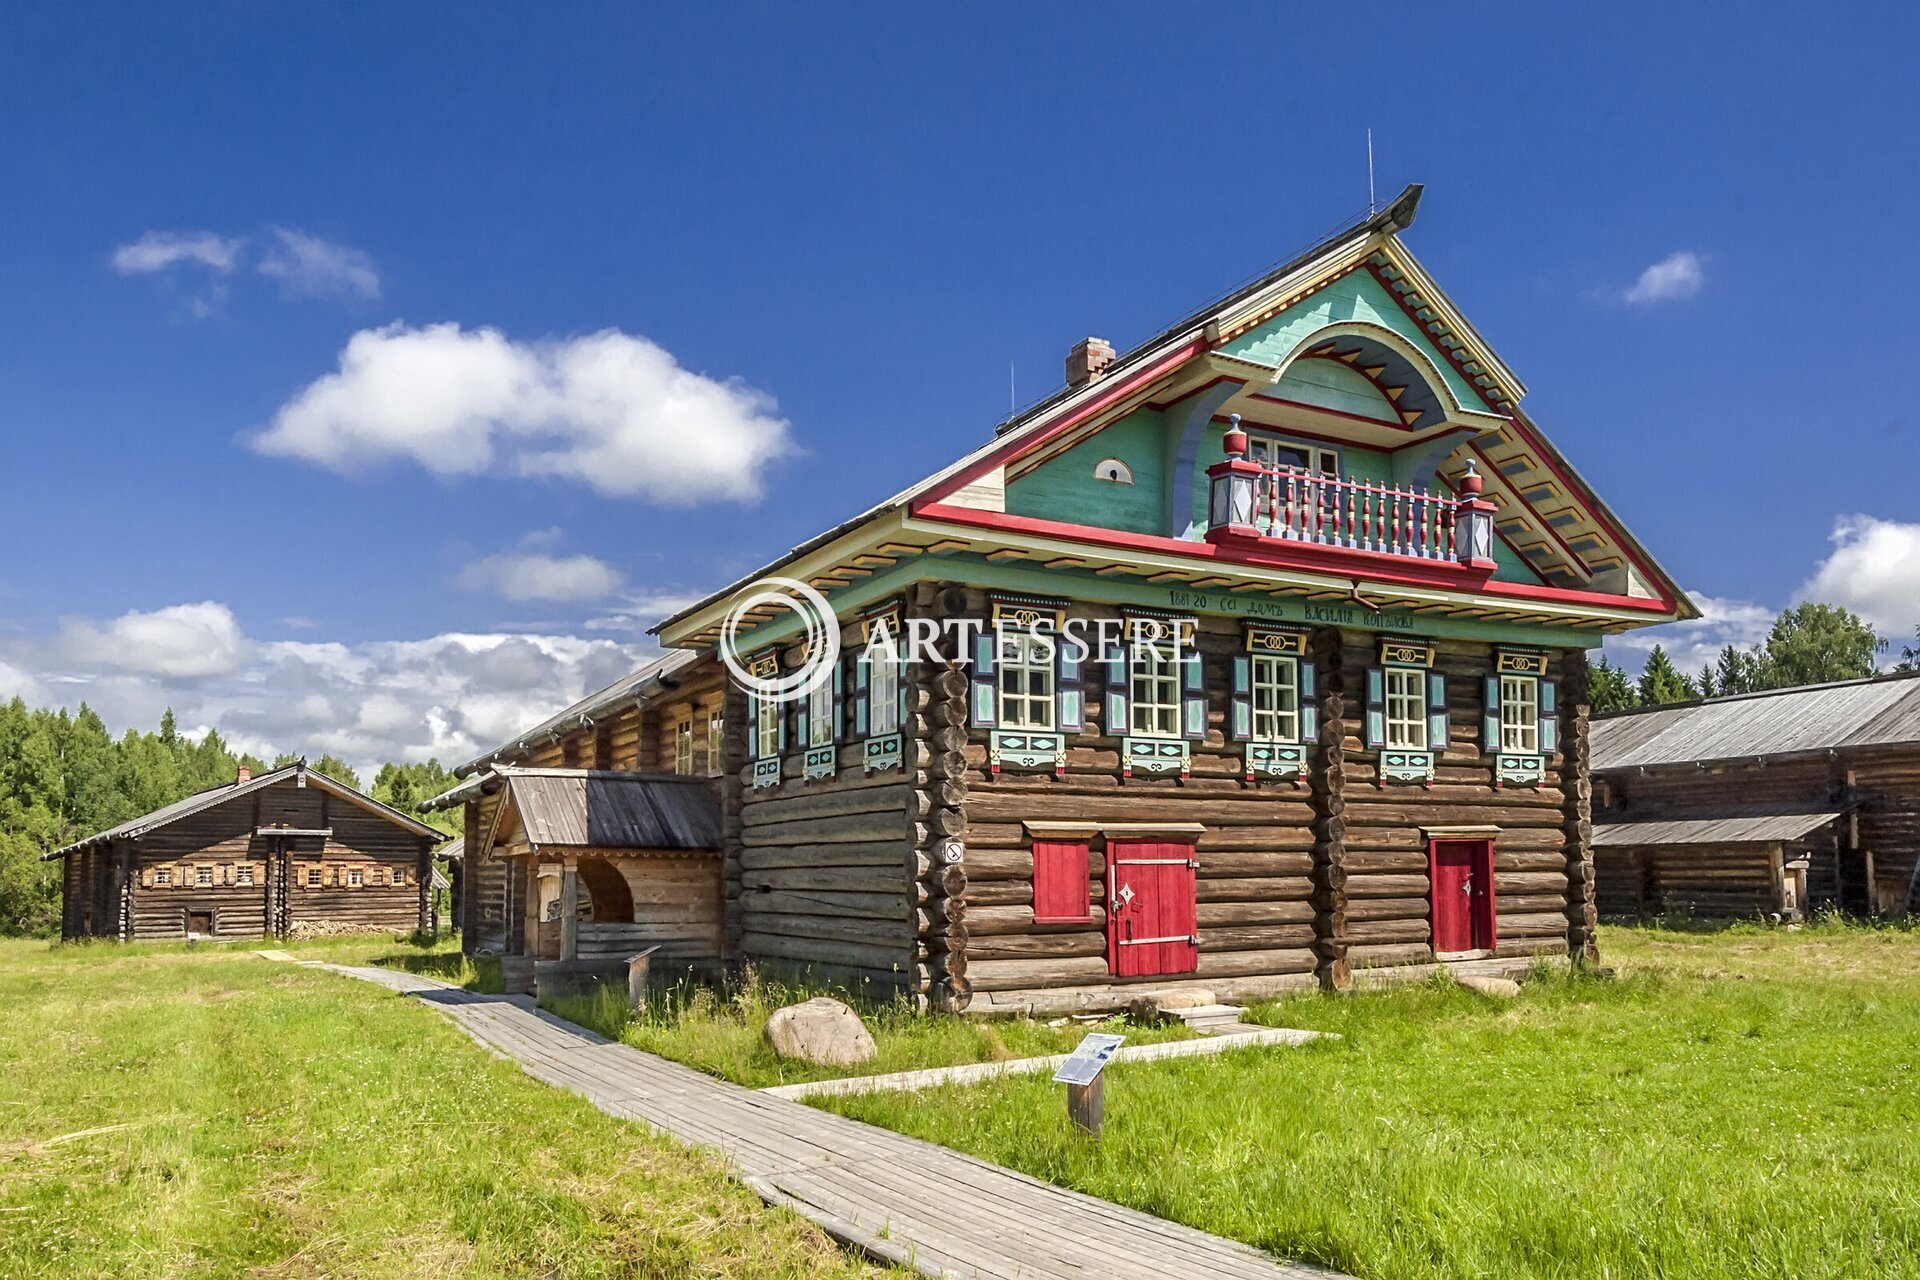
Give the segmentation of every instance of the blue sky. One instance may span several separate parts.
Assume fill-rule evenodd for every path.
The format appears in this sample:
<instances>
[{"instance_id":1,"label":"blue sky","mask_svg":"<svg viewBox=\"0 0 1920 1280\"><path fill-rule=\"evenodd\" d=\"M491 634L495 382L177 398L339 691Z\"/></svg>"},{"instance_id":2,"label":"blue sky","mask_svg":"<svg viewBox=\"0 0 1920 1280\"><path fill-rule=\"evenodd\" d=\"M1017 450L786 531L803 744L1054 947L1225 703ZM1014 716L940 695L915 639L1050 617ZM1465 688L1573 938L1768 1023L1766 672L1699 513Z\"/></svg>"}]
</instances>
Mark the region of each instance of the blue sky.
<instances>
[{"instance_id":1,"label":"blue sky","mask_svg":"<svg viewBox=\"0 0 1920 1280\"><path fill-rule=\"evenodd\" d=\"M1426 183L1414 251L1531 388L1526 407L1711 616L1671 638L1688 654L1752 634L1774 610L1810 592L1861 608L1892 635L1920 623L1919 437L1907 377L1920 335L1903 287L1919 252L1903 224L1916 192L1911 10L1509 6L1377 8L1366 22L1285 7L993 6L833 7L14 5L0 27L0 455L10 507L0 568L0 692L100 707L114 725L150 722L166 702L253 745L378 757L477 750L632 662L662 605L723 583L973 446L1007 410L1009 362L1023 403L1055 387L1068 345L1091 333L1126 347L1366 208L1365 129L1373 128L1379 191Z\"/></svg>"}]
</instances>

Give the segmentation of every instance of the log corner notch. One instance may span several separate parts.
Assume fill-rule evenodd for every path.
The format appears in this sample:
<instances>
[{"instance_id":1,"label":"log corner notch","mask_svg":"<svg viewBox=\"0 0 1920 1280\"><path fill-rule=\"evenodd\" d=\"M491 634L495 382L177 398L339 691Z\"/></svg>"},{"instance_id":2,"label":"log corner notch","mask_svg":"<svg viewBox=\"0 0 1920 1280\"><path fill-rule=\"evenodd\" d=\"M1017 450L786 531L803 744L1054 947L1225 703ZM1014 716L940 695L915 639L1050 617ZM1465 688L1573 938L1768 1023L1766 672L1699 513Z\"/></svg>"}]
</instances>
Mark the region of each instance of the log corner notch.
<instances>
[{"instance_id":1,"label":"log corner notch","mask_svg":"<svg viewBox=\"0 0 1920 1280\"><path fill-rule=\"evenodd\" d=\"M914 987L927 1006L957 1014L970 1005L972 989L967 977L966 876L964 857L968 677L959 664L964 655L950 651L942 662L924 661L915 664L914 721L909 727L919 744L909 756L924 762L919 808L924 817L913 829L917 837L909 854L917 910ZM967 594L961 588L924 583L917 585L911 611L940 621L964 614Z\"/></svg>"},{"instance_id":2,"label":"log corner notch","mask_svg":"<svg viewBox=\"0 0 1920 1280\"><path fill-rule=\"evenodd\" d=\"M1323 990L1346 991L1354 987L1347 954L1347 872L1345 866L1345 709L1341 632L1325 627L1312 632L1309 659L1316 664L1319 691L1318 769L1308 762L1312 791L1313 822L1312 904L1314 909L1314 945L1317 978Z\"/></svg>"},{"instance_id":3,"label":"log corner notch","mask_svg":"<svg viewBox=\"0 0 1920 1280\"><path fill-rule=\"evenodd\" d=\"M719 800L722 817L722 951L736 975L745 969L744 953L745 917L742 900L744 890L743 837L743 811L745 787L741 780L750 763L749 736L753 730L748 721L748 699L745 690L735 681L729 679L724 686L722 709L722 769Z\"/></svg>"},{"instance_id":4,"label":"log corner notch","mask_svg":"<svg viewBox=\"0 0 1920 1280\"><path fill-rule=\"evenodd\" d=\"M1563 651L1560 693L1561 740L1567 894L1568 952L1574 964L1598 964L1596 892L1592 842L1590 754L1589 741L1590 683L1587 656L1581 649Z\"/></svg>"}]
</instances>

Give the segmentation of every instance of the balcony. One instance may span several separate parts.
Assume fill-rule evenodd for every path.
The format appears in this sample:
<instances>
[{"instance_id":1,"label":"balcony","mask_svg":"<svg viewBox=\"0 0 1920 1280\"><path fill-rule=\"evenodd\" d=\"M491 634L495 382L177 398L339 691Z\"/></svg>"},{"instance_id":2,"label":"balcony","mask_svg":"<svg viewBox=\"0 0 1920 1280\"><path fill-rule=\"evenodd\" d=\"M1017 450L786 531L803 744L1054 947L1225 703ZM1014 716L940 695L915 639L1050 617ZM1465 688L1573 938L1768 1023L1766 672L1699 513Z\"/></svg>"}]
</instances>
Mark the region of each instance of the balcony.
<instances>
[{"instance_id":1,"label":"balcony","mask_svg":"<svg viewBox=\"0 0 1920 1280\"><path fill-rule=\"evenodd\" d=\"M1250 460L1246 455L1246 436L1236 427L1226 435L1227 459L1209 468L1209 518L1206 538L1209 543L1275 550L1291 545L1492 571L1492 504L1480 496L1482 480L1470 462L1459 494L1450 496L1412 487L1345 478Z\"/></svg>"}]
</instances>

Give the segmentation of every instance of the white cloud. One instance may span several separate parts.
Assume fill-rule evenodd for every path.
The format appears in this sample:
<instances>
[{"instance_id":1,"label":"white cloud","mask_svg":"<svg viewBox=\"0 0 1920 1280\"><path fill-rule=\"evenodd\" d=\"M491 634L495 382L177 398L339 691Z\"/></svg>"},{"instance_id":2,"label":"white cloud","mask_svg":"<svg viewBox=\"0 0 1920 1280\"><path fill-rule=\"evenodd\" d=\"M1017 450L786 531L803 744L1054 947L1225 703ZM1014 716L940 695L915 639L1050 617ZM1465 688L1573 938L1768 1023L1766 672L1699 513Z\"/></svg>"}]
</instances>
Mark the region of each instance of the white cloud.
<instances>
[{"instance_id":1,"label":"white cloud","mask_svg":"<svg viewBox=\"0 0 1920 1280\"><path fill-rule=\"evenodd\" d=\"M1633 286L1625 291L1624 300L1629 303L1642 304L1685 299L1698 293L1705 283L1704 260L1693 252L1683 250L1675 252L1646 268Z\"/></svg>"},{"instance_id":2,"label":"white cloud","mask_svg":"<svg viewBox=\"0 0 1920 1280\"><path fill-rule=\"evenodd\" d=\"M761 496L767 464L794 451L772 398L736 380L718 380L681 368L670 353L643 337L608 330L572 339L520 342L489 327L471 330L445 323L418 328L399 324L355 333L340 357L339 368L301 389L250 442L262 453L306 460L343 473L388 460L408 460L443 478L494 472L581 482L601 495L679 505L714 499L749 501Z\"/></svg>"},{"instance_id":3,"label":"white cloud","mask_svg":"<svg viewBox=\"0 0 1920 1280\"><path fill-rule=\"evenodd\" d=\"M604 599L620 589L625 577L618 569L590 555L556 556L539 549L557 536L557 530L523 539L519 549L490 555L467 564L455 582L461 590L494 592L512 601L575 602Z\"/></svg>"},{"instance_id":4,"label":"white cloud","mask_svg":"<svg viewBox=\"0 0 1920 1280\"><path fill-rule=\"evenodd\" d=\"M1773 609L1756 603L1689 593L1690 600L1701 610L1701 618L1636 630L1606 639L1604 650L1609 661L1635 674L1643 668L1648 654L1656 644L1663 646L1674 664L1683 672L1690 675L1715 662L1725 646L1748 647L1764 640L1776 615Z\"/></svg>"},{"instance_id":5,"label":"white cloud","mask_svg":"<svg viewBox=\"0 0 1920 1280\"><path fill-rule=\"evenodd\" d=\"M371 257L362 250L332 243L302 231L277 227L272 229L279 245L268 250L257 266L258 273L280 281L288 295L316 297L339 296L371 300L380 297L381 281Z\"/></svg>"},{"instance_id":6,"label":"white cloud","mask_svg":"<svg viewBox=\"0 0 1920 1280\"><path fill-rule=\"evenodd\" d=\"M0 635L0 697L16 692L35 705L90 703L112 726L153 728L168 705L182 726L216 727L233 746L269 758L278 753L337 754L360 771L364 782L383 760L460 762L508 740L566 705L626 674L653 655L651 649L612 638L548 634L448 633L412 640L378 640L355 643L249 640L224 605L203 602L104 621L69 620L53 635ZM185 660L192 636L225 647L226 657L201 664ZM136 645L147 655L134 662Z\"/></svg>"},{"instance_id":7,"label":"white cloud","mask_svg":"<svg viewBox=\"0 0 1920 1280\"><path fill-rule=\"evenodd\" d=\"M1863 515L1851 515L1838 518L1831 536L1834 549L1796 594L1795 599L1841 605L1859 614L1893 642L1889 650L1897 655L1903 642L1911 642L1920 623L1920 523L1904 523Z\"/></svg>"},{"instance_id":8,"label":"white cloud","mask_svg":"<svg viewBox=\"0 0 1920 1280\"><path fill-rule=\"evenodd\" d=\"M219 675L233 670L247 654L248 643L231 611L224 604L206 601L161 608L150 612L130 611L104 624L72 618L63 625L61 645L65 653L80 663L101 665L125 672L172 678L192 678Z\"/></svg>"},{"instance_id":9,"label":"white cloud","mask_svg":"<svg viewBox=\"0 0 1920 1280\"><path fill-rule=\"evenodd\" d=\"M123 275L152 274L182 264L202 267L223 275L229 273L235 268L245 243L243 239L223 237L208 231L184 232L147 231L139 240L118 247L113 256L113 266Z\"/></svg>"}]
</instances>

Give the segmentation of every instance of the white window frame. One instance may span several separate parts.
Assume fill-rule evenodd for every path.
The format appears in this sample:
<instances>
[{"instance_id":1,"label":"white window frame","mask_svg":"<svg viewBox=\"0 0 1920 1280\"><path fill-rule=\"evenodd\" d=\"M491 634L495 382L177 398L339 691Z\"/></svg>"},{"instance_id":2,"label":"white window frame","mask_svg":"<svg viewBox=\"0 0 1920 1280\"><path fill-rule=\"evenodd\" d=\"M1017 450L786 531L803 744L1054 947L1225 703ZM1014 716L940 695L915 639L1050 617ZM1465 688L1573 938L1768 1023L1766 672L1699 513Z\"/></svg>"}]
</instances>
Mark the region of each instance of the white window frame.
<instances>
[{"instance_id":1,"label":"white window frame","mask_svg":"<svg viewBox=\"0 0 1920 1280\"><path fill-rule=\"evenodd\" d=\"M306 887L324 887L324 877L323 868L316 866L307 867Z\"/></svg>"},{"instance_id":2,"label":"white window frame","mask_svg":"<svg viewBox=\"0 0 1920 1280\"><path fill-rule=\"evenodd\" d=\"M254 870L251 865L241 864L236 867L236 886L251 887L254 883Z\"/></svg>"},{"instance_id":3,"label":"white window frame","mask_svg":"<svg viewBox=\"0 0 1920 1280\"><path fill-rule=\"evenodd\" d=\"M724 709L716 705L708 710L707 721L708 737L707 760L707 772L709 776L716 776L724 773Z\"/></svg>"},{"instance_id":4,"label":"white window frame","mask_svg":"<svg viewBox=\"0 0 1920 1280\"><path fill-rule=\"evenodd\" d=\"M868 664L869 735L878 737L892 734L900 731L900 663L896 660L882 656L871 660Z\"/></svg>"},{"instance_id":5,"label":"white window frame","mask_svg":"<svg viewBox=\"0 0 1920 1280\"><path fill-rule=\"evenodd\" d=\"M998 724L1003 729L1052 732L1056 724L1056 652L1060 639L1048 633L1009 630L996 637L999 648L995 673L999 706Z\"/></svg>"},{"instance_id":6,"label":"white window frame","mask_svg":"<svg viewBox=\"0 0 1920 1280\"><path fill-rule=\"evenodd\" d=\"M1128 657L1129 733L1132 737L1181 738L1183 699L1183 666L1179 644L1170 637L1162 640L1130 640Z\"/></svg>"},{"instance_id":7,"label":"white window frame","mask_svg":"<svg viewBox=\"0 0 1920 1280\"><path fill-rule=\"evenodd\" d=\"M156 887L172 887L172 868L167 866L154 867L153 881Z\"/></svg>"},{"instance_id":8,"label":"white window frame","mask_svg":"<svg viewBox=\"0 0 1920 1280\"><path fill-rule=\"evenodd\" d=\"M194 870L194 887L211 887L214 883L214 868L208 864L196 864Z\"/></svg>"},{"instance_id":9,"label":"white window frame","mask_svg":"<svg viewBox=\"0 0 1920 1280\"><path fill-rule=\"evenodd\" d=\"M1502 674L1500 678L1500 748L1502 752L1533 755L1540 754L1539 678L1531 675Z\"/></svg>"},{"instance_id":10,"label":"white window frame","mask_svg":"<svg viewBox=\"0 0 1920 1280\"><path fill-rule=\"evenodd\" d=\"M389 884L395 886L401 886L406 883L405 876L405 869L399 867L389 868Z\"/></svg>"},{"instance_id":11,"label":"white window frame","mask_svg":"<svg viewBox=\"0 0 1920 1280\"><path fill-rule=\"evenodd\" d=\"M1383 669L1384 738L1387 749L1427 749L1429 732L1427 680L1428 674L1424 668L1388 666Z\"/></svg>"},{"instance_id":12,"label":"white window frame","mask_svg":"<svg viewBox=\"0 0 1920 1280\"><path fill-rule=\"evenodd\" d=\"M1316 445L1282 436L1258 431L1249 433L1249 459L1264 466L1295 466L1290 462L1282 464L1276 461L1277 451L1285 450L1306 455L1307 465L1299 470L1315 476L1333 479L1340 478L1339 462L1340 456L1338 449Z\"/></svg>"},{"instance_id":13,"label":"white window frame","mask_svg":"<svg viewBox=\"0 0 1920 1280\"><path fill-rule=\"evenodd\" d=\"M806 694L808 740L805 745L810 748L826 747L833 744L836 739L834 680L831 675Z\"/></svg>"},{"instance_id":14,"label":"white window frame","mask_svg":"<svg viewBox=\"0 0 1920 1280\"><path fill-rule=\"evenodd\" d=\"M1298 658L1293 656L1267 653L1252 653L1250 657L1249 684L1250 726L1253 739L1262 742L1298 742L1300 733L1300 695Z\"/></svg>"},{"instance_id":15,"label":"white window frame","mask_svg":"<svg viewBox=\"0 0 1920 1280\"><path fill-rule=\"evenodd\" d=\"M782 704L770 698L762 697L757 701L754 739L756 759L778 758L780 742L780 717Z\"/></svg>"},{"instance_id":16,"label":"white window frame","mask_svg":"<svg viewBox=\"0 0 1920 1280\"><path fill-rule=\"evenodd\" d=\"M674 772L678 775L691 775L693 767L693 720L689 718L677 723L675 727Z\"/></svg>"},{"instance_id":17,"label":"white window frame","mask_svg":"<svg viewBox=\"0 0 1920 1280\"><path fill-rule=\"evenodd\" d=\"M349 887L361 887L364 883L364 876L362 870L357 867L349 867L347 873Z\"/></svg>"}]
</instances>

